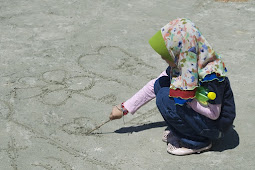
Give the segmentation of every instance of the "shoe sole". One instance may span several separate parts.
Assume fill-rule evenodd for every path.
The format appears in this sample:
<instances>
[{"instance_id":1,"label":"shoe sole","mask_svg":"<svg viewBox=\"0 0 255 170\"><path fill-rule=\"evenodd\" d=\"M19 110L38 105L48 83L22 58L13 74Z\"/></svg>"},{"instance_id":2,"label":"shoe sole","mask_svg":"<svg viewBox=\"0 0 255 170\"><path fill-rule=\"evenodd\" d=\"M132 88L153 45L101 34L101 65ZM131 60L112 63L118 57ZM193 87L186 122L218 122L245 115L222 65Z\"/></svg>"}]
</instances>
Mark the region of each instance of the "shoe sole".
<instances>
[{"instance_id":1,"label":"shoe sole","mask_svg":"<svg viewBox=\"0 0 255 170\"><path fill-rule=\"evenodd\" d=\"M166 143L167 143L167 140L163 139L161 140Z\"/></svg>"},{"instance_id":2,"label":"shoe sole","mask_svg":"<svg viewBox=\"0 0 255 170\"><path fill-rule=\"evenodd\" d=\"M208 145L208 146L197 150L195 153L199 153L198 154L205 151L209 150L212 146L212 144Z\"/></svg>"}]
</instances>

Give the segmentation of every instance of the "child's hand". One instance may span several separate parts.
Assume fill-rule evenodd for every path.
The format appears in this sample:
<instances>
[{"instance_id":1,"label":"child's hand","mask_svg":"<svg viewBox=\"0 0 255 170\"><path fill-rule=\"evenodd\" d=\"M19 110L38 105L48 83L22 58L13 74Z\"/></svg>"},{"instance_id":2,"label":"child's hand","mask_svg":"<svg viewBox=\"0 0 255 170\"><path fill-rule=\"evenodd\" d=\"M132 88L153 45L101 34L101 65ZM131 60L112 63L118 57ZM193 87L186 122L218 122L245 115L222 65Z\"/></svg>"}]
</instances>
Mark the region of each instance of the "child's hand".
<instances>
[{"instance_id":1,"label":"child's hand","mask_svg":"<svg viewBox=\"0 0 255 170\"><path fill-rule=\"evenodd\" d=\"M121 108L121 105L117 105L119 106L114 106L111 113L109 117L111 120L123 118L122 117L123 114L122 111L117 108Z\"/></svg>"}]
</instances>

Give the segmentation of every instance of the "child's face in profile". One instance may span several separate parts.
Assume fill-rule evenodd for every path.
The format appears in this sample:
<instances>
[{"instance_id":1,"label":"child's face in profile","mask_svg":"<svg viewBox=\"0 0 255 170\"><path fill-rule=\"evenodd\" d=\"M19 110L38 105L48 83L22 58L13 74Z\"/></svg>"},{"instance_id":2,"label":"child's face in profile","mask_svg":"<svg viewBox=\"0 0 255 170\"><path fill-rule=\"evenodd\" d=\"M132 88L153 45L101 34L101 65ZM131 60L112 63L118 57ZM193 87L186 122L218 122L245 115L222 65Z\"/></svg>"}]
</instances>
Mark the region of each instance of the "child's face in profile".
<instances>
[{"instance_id":1,"label":"child's face in profile","mask_svg":"<svg viewBox=\"0 0 255 170\"><path fill-rule=\"evenodd\" d=\"M166 61L166 63L168 63L170 67L176 67L175 63L174 62L164 58L164 57L161 56L162 59Z\"/></svg>"}]
</instances>

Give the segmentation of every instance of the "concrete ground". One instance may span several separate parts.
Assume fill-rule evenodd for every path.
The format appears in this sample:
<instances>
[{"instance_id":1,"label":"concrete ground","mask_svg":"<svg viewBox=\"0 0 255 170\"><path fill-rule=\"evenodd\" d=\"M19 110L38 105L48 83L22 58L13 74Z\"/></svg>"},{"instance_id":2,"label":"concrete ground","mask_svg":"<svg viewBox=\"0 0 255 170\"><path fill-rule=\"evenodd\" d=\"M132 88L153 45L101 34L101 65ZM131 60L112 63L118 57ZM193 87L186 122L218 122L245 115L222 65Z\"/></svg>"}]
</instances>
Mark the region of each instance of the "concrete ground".
<instances>
[{"instance_id":1,"label":"concrete ground","mask_svg":"<svg viewBox=\"0 0 255 170\"><path fill-rule=\"evenodd\" d=\"M255 169L254 131L255 127L254 63L255 45L255 0L240 0L236 2L220 0L106 0L68 0L64 1L50 0L37 1L27 0L0 0L0 95L0 170L56 170L133 169L137 170L154 169ZM143 107L134 115L128 115L123 119L109 122L91 135L86 135L87 131L107 120L113 106L128 99L151 79L157 77L167 66L153 50L148 43L149 38L164 25L178 17L185 17L191 19L198 27L213 47L224 58L235 97L237 116L234 123L235 127L222 139L215 142L211 151L198 154L180 157L171 155L166 152L166 144L161 141L162 133L166 127L156 107L154 100Z\"/></svg>"}]
</instances>

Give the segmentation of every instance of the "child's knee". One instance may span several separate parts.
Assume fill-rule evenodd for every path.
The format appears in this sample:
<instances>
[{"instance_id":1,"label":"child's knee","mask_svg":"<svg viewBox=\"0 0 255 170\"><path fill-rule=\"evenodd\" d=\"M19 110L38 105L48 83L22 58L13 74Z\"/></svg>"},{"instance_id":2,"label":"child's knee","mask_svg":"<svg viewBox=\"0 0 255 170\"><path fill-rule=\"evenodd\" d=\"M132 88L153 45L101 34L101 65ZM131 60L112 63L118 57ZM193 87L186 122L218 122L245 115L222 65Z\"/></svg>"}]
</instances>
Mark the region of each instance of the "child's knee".
<instances>
[{"instance_id":1,"label":"child's knee","mask_svg":"<svg viewBox=\"0 0 255 170\"><path fill-rule=\"evenodd\" d=\"M155 81L154 86L154 93L157 95L158 92L161 88L168 87L168 92L166 93L169 93L170 82L170 78L167 76L163 76L159 78Z\"/></svg>"},{"instance_id":2,"label":"child's knee","mask_svg":"<svg viewBox=\"0 0 255 170\"><path fill-rule=\"evenodd\" d=\"M169 87L161 87L163 88L159 87L161 88L157 89L156 88L157 94L155 92L156 96L156 104L160 104L159 105L163 104L167 104L167 102L165 101L169 100ZM155 86L157 86L156 84Z\"/></svg>"},{"instance_id":3,"label":"child's knee","mask_svg":"<svg viewBox=\"0 0 255 170\"><path fill-rule=\"evenodd\" d=\"M154 91L155 95L157 95L159 90L161 89L159 82L159 79L157 79L154 84Z\"/></svg>"}]
</instances>

